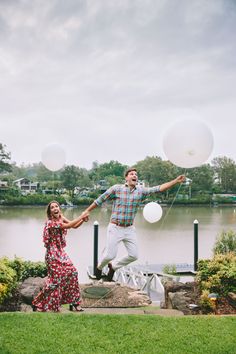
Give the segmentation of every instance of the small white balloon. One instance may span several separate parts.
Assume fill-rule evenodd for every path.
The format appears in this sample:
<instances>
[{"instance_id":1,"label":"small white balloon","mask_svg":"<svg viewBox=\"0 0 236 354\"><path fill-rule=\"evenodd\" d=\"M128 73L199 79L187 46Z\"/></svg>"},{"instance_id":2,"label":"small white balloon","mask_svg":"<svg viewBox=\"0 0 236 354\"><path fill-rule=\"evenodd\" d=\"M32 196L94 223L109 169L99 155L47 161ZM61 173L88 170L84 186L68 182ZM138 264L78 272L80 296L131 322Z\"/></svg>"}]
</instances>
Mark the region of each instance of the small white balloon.
<instances>
[{"instance_id":1,"label":"small white balloon","mask_svg":"<svg viewBox=\"0 0 236 354\"><path fill-rule=\"evenodd\" d=\"M154 202L149 202L151 203L147 203L143 209L143 215L146 221L151 222L149 223L154 223L160 220L162 216L163 212L163 211L161 207L158 203Z\"/></svg>"},{"instance_id":2,"label":"small white balloon","mask_svg":"<svg viewBox=\"0 0 236 354\"><path fill-rule=\"evenodd\" d=\"M46 168L52 171L56 171L61 169L64 165L66 160L66 155L64 150L63 147L56 143L54 143L47 145L43 150L41 155L42 159L42 162Z\"/></svg>"},{"instance_id":3,"label":"small white balloon","mask_svg":"<svg viewBox=\"0 0 236 354\"><path fill-rule=\"evenodd\" d=\"M179 121L175 123L169 128L164 136L163 141L163 147L165 154L170 161L177 166L185 168L190 168L197 167L201 165L206 162L210 155L212 151L213 147L213 136L211 131L207 125L203 122L199 120L195 120L185 119L186 120Z\"/></svg>"}]
</instances>

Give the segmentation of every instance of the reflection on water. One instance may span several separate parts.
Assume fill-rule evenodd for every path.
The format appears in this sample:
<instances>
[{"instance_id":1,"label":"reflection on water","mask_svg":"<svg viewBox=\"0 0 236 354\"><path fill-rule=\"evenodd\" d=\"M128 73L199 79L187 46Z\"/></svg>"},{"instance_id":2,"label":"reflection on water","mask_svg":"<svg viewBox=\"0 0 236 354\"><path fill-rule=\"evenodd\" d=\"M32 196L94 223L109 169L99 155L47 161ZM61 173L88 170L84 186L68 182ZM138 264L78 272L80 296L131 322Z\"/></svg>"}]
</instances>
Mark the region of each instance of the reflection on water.
<instances>
[{"instance_id":1,"label":"reflection on water","mask_svg":"<svg viewBox=\"0 0 236 354\"><path fill-rule=\"evenodd\" d=\"M159 222L152 224L145 221L142 215L141 208L136 216L135 225L137 229L139 248L139 260L135 263L144 264L160 264L193 263L193 222L196 218L199 222L199 258L207 258L212 256L212 249L216 238L222 230L235 229L236 221L236 217L235 206L230 207L219 208L201 207L181 207L163 208L163 217ZM43 261L45 252L42 241L42 231L46 215L45 207L0 207L0 256L7 256L12 259L16 255L26 260L39 261ZM89 222L83 224L80 228L68 231L66 249L72 260L79 270L80 276L80 282L86 282L88 279L86 274L86 270L89 265L93 264L93 224L96 219L99 223L99 256L105 247L106 233L106 229L110 216L110 206L95 209L91 214L91 217ZM78 216L85 208L71 208L69 209L64 209L64 214L68 219L72 219ZM125 252L123 244L121 244L118 255L122 256Z\"/></svg>"}]
</instances>

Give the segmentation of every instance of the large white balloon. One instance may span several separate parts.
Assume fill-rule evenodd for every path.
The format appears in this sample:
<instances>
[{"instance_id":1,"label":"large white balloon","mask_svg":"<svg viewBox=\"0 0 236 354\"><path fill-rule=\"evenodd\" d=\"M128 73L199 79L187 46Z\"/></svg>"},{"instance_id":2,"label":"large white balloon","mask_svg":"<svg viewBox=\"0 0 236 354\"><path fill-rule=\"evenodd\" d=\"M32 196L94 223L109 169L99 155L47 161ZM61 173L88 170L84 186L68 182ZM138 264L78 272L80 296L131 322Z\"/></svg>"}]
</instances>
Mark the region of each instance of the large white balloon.
<instances>
[{"instance_id":1,"label":"large white balloon","mask_svg":"<svg viewBox=\"0 0 236 354\"><path fill-rule=\"evenodd\" d=\"M147 203L143 209L143 215L146 221L151 222L149 223L154 223L160 220L163 212L161 207L158 203L154 202L149 202L151 203Z\"/></svg>"},{"instance_id":2,"label":"large white balloon","mask_svg":"<svg viewBox=\"0 0 236 354\"><path fill-rule=\"evenodd\" d=\"M185 119L177 122L170 127L165 134L163 140L163 148L168 160L177 166L185 168L191 168L199 166L206 162L210 155L212 151L213 147L213 136L211 131L207 125L203 121L197 120Z\"/></svg>"},{"instance_id":3,"label":"large white balloon","mask_svg":"<svg viewBox=\"0 0 236 354\"><path fill-rule=\"evenodd\" d=\"M56 171L61 169L64 166L66 158L66 155L64 150L63 147L56 143L53 143L48 145L43 149L41 157L42 157L42 162L46 168L52 171Z\"/></svg>"}]
</instances>

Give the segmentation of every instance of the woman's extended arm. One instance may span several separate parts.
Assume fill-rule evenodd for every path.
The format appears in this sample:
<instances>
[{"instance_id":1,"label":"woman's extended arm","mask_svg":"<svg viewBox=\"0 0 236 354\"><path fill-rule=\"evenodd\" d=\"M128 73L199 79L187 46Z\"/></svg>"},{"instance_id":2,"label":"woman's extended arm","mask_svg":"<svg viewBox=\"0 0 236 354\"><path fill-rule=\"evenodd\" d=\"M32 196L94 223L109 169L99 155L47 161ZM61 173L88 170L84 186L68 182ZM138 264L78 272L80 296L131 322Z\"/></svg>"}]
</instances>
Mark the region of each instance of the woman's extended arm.
<instances>
[{"instance_id":1,"label":"woman's extended arm","mask_svg":"<svg viewBox=\"0 0 236 354\"><path fill-rule=\"evenodd\" d=\"M77 222L72 228L78 228L83 222L88 220L88 215L86 218L82 215L83 213L79 216L82 216L83 218L83 219ZM67 224L71 222L71 220L67 219L63 214L62 216L63 220L64 221L62 222Z\"/></svg>"},{"instance_id":2,"label":"woman's extended arm","mask_svg":"<svg viewBox=\"0 0 236 354\"><path fill-rule=\"evenodd\" d=\"M63 216L62 228L65 229L76 228L80 226L84 221L84 220L88 218L89 214L89 213L85 211L77 218L71 221L70 221Z\"/></svg>"}]
</instances>

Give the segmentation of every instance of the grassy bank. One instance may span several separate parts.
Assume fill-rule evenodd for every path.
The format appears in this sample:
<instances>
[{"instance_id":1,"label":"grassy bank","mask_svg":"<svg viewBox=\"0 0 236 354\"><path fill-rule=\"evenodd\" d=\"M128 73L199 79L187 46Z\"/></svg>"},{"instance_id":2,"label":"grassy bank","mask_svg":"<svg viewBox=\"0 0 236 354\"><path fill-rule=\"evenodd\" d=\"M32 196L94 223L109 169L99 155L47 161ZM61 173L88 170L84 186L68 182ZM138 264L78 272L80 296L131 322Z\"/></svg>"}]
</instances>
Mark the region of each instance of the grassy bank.
<instances>
[{"instance_id":1,"label":"grassy bank","mask_svg":"<svg viewBox=\"0 0 236 354\"><path fill-rule=\"evenodd\" d=\"M0 354L7 354L66 353L100 353L135 353L139 354L144 353L160 353L165 354L174 353L183 354L188 353L228 354L235 353L236 343L236 317L230 316L223 317L211 316L167 317L148 315L105 315L34 313L0 313Z\"/></svg>"}]
</instances>

